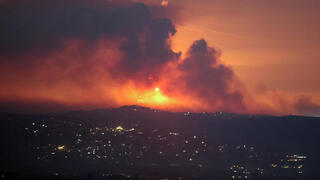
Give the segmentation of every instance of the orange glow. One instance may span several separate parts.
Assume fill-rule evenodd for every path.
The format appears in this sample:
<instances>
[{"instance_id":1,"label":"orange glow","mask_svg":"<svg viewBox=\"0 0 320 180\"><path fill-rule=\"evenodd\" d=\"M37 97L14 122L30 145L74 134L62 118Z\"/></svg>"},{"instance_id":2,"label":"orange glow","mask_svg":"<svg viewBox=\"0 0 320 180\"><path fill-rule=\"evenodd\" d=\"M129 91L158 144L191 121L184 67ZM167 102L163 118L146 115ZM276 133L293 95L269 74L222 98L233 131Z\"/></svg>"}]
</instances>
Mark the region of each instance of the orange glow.
<instances>
[{"instance_id":1,"label":"orange glow","mask_svg":"<svg viewBox=\"0 0 320 180\"><path fill-rule=\"evenodd\" d=\"M159 88L156 88L154 93L154 91L152 91L148 92L148 91L141 95L139 99L143 99L143 104L141 105L151 106L155 106L164 105L170 103L170 101L169 97L160 92L159 93Z\"/></svg>"},{"instance_id":2,"label":"orange glow","mask_svg":"<svg viewBox=\"0 0 320 180\"><path fill-rule=\"evenodd\" d=\"M162 0L161 2L161 6L165 7L169 5L167 4L170 3L166 0Z\"/></svg>"},{"instance_id":3,"label":"orange glow","mask_svg":"<svg viewBox=\"0 0 320 180\"><path fill-rule=\"evenodd\" d=\"M174 80L179 78L181 74L177 68L175 63L169 63L161 70L157 80L146 78L149 77L142 72L131 77L131 79L118 78L114 78L111 70L119 60L123 57L119 50L119 42L110 41L101 39L96 45L97 48L90 55L91 64L87 64L86 56L81 56L78 51L85 47L81 41L75 40L66 40L64 50L52 52L46 57L37 58L30 55L23 58L34 58L32 66L37 68L37 72L27 66L23 70L19 69L19 65L3 64L0 67L0 82L2 85L0 89L0 97L2 101L14 104L23 102L30 105L20 108L26 111L44 110L49 111L81 109L90 109L116 107L136 104L153 108L157 108L165 110L178 111L202 112L228 111L243 113L292 114L296 112L294 105L297 96L283 91L279 92L271 91L265 92L261 94L244 94L246 110L232 109L221 109L221 102L217 101L209 105L207 100L192 92L192 89L187 89L184 84ZM320 97L320 94L312 94L313 97ZM57 59L61 60L61 62L55 60Z\"/></svg>"},{"instance_id":4,"label":"orange glow","mask_svg":"<svg viewBox=\"0 0 320 180\"><path fill-rule=\"evenodd\" d=\"M90 64L85 63L89 61L78 52L85 47L84 42L77 40L65 40L65 49L51 52L47 57L36 58L31 56L24 56L24 58L33 58L32 69L27 66L22 70L19 67L12 64L3 64L0 68L0 83L4 85L0 90L0 99L8 104L13 104L22 102L33 104L26 107L21 108L22 111L50 111L78 109L90 109L114 107L125 105L137 104L153 108L160 108L166 110L188 110L190 111L211 110L204 102L198 101L196 97L191 94L187 94L180 90L178 83L172 88L170 80L176 78L179 74L175 69L175 64L169 64L164 69L157 81L151 79L157 86L148 85L143 78L148 79L142 72L131 79L115 79L109 71L123 57L119 51L119 43L112 41L102 39L96 43L96 50L90 54ZM36 67L37 71L32 70Z\"/></svg>"},{"instance_id":5,"label":"orange glow","mask_svg":"<svg viewBox=\"0 0 320 180\"><path fill-rule=\"evenodd\" d=\"M59 146L56 148L61 151L64 150L65 150L65 146L63 145Z\"/></svg>"}]
</instances>

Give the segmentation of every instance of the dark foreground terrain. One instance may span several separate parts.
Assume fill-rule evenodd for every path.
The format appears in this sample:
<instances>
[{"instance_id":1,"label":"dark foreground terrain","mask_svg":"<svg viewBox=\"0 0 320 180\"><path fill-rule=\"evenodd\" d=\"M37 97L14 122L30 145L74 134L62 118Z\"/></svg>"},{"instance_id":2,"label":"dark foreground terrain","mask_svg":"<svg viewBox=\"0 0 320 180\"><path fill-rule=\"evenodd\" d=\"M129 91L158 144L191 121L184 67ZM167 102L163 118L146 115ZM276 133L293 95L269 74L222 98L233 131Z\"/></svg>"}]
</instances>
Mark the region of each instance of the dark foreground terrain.
<instances>
[{"instance_id":1,"label":"dark foreground terrain","mask_svg":"<svg viewBox=\"0 0 320 180\"><path fill-rule=\"evenodd\" d=\"M88 111L78 111L62 113L35 115L12 114L4 113L0 114L1 122L0 179L143 179L147 180L156 179L315 179L320 179L320 118L293 116L280 117L240 115L220 112L214 113L191 113L187 112L177 113L161 111L137 106L127 106L115 109Z\"/></svg>"}]
</instances>

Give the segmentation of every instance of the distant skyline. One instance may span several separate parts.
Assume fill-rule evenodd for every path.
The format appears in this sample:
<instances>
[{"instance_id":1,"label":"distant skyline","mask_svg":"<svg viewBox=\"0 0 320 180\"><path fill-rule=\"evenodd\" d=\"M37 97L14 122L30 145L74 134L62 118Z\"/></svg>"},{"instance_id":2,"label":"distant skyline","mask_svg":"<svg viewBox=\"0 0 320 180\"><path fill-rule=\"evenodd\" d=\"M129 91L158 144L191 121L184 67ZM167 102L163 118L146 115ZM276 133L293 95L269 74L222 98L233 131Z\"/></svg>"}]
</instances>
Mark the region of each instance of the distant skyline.
<instances>
[{"instance_id":1,"label":"distant skyline","mask_svg":"<svg viewBox=\"0 0 320 180\"><path fill-rule=\"evenodd\" d=\"M199 1L185 0L174 0L164 1L158 0L84 1L39 1L33 0L21 2L13 0L0 2L1 18L0 23L2 27L0 37L0 111L25 112L33 112L58 111L115 107L134 104L174 111L222 111L240 113L281 115L292 114L320 116L320 76L318 70L320 66L320 1L314 0L241 0L203 0Z\"/></svg>"}]
</instances>

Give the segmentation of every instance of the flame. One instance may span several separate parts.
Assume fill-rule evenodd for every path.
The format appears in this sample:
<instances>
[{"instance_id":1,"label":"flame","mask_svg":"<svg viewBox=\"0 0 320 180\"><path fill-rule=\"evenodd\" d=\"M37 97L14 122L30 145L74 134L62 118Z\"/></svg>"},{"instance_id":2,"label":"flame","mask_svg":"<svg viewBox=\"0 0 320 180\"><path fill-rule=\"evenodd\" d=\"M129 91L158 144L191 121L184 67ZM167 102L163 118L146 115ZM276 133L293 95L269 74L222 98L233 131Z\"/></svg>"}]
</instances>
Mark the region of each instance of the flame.
<instances>
[{"instance_id":1,"label":"flame","mask_svg":"<svg viewBox=\"0 0 320 180\"><path fill-rule=\"evenodd\" d=\"M161 5L161 6L166 7L167 7L169 2L166 0L162 0Z\"/></svg>"},{"instance_id":2,"label":"flame","mask_svg":"<svg viewBox=\"0 0 320 180\"><path fill-rule=\"evenodd\" d=\"M65 150L65 145L61 145L56 148L61 151L64 150Z\"/></svg>"},{"instance_id":3,"label":"flame","mask_svg":"<svg viewBox=\"0 0 320 180\"><path fill-rule=\"evenodd\" d=\"M169 98L169 97L162 92L161 92L159 87L157 87L153 89L155 90L149 90L145 91L139 95L138 94L137 102L142 104L139 105L152 106L160 106L168 104L173 100Z\"/></svg>"}]
</instances>

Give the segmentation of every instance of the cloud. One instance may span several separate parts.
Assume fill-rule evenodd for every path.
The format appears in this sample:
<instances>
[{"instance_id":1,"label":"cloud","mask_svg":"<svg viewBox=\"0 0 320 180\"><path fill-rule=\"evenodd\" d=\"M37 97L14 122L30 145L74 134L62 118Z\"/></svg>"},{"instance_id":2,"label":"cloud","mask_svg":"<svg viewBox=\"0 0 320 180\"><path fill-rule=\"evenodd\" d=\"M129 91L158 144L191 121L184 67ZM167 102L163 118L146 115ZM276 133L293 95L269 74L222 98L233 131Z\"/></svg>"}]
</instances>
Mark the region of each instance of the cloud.
<instances>
[{"instance_id":1,"label":"cloud","mask_svg":"<svg viewBox=\"0 0 320 180\"><path fill-rule=\"evenodd\" d=\"M24 52L39 48L42 50L47 50L61 47L65 38L79 38L87 40L89 42L95 41L103 36L110 38L126 38L127 40L124 44L124 50L128 50L129 56L133 49L130 45L139 47L142 45L139 39L142 33L147 33L145 42L148 55L153 56L170 54L171 52L163 53L169 50L164 43L169 33L175 34L175 28L169 19L153 19L150 11L148 7L141 3L120 6L106 1L94 2L90 4L89 1L70 1L63 3L60 1L48 1L50 0L38 1L33 1L19 2L0 6L1 18L0 51L2 54ZM154 53L148 46L155 46L156 44L159 49L158 54L151 54Z\"/></svg>"},{"instance_id":2,"label":"cloud","mask_svg":"<svg viewBox=\"0 0 320 180\"><path fill-rule=\"evenodd\" d=\"M161 65L165 64L172 59L176 59L181 55L173 51L170 46L167 42L169 36L174 35L176 31L174 26L169 19L153 19L142 33L130 36L127 40L122 46L122 51L126 52L126 56L121 63L121 67L125 67L125 71L129 73L135 73L142 70L147 68L150 70L149 73L161 68Z\"/></svg>"},{"instance_id":3,"label":"cloud","mask_svg":"<svg viewBox=\"0 0 320 180\"><path fill-rule=\"evenodd\" d=\"M232 91L231 85L234 79L234 73L232 69L219 62L220 53L215 49L208 46L207 42L203 39L193 42L188 52L186 57L181 64L179 64L178 68L181 72L181 75L178 80L179 82L184 84L187 93L194 94L200 100L204 103L211 107L211 109L223 111L244 112L245 108L243 101L243 94L239 91Z\"/></svg>"},{"instance_id":4,"label":"cloud","mask_svg":"<svg viewBox=\"0 0 320 180\"><path fill-rule=\"evenodd\" d=\"M66 2L60 0L56 1L44 0L45 1L32 0L22 2L14 1L0 6L1 17L0 48L0 54L4 57L14 57L12 58L2 58L2 60L17 61L24 61L24 58L17 58L18 55L23 55L27 53L37 56L46 56L50 51L65 48L65 41L69 39L80 39L86 42L88 52L94 48L94 44L100 39L103 38L120 42L120 49L123 54L123 58L116 67L111 70L113 75L119 75L132 77L134 74L143 72L155 78L157 74L164 64L171 60L179 57L179 53L174 52L170 47L168 40L169 36L175 35L176 30L170 19L164 18L154 18L148 7L141 3L117 3L105 1L79 1L73 0Z\"/></svg>"}]
</instances>

